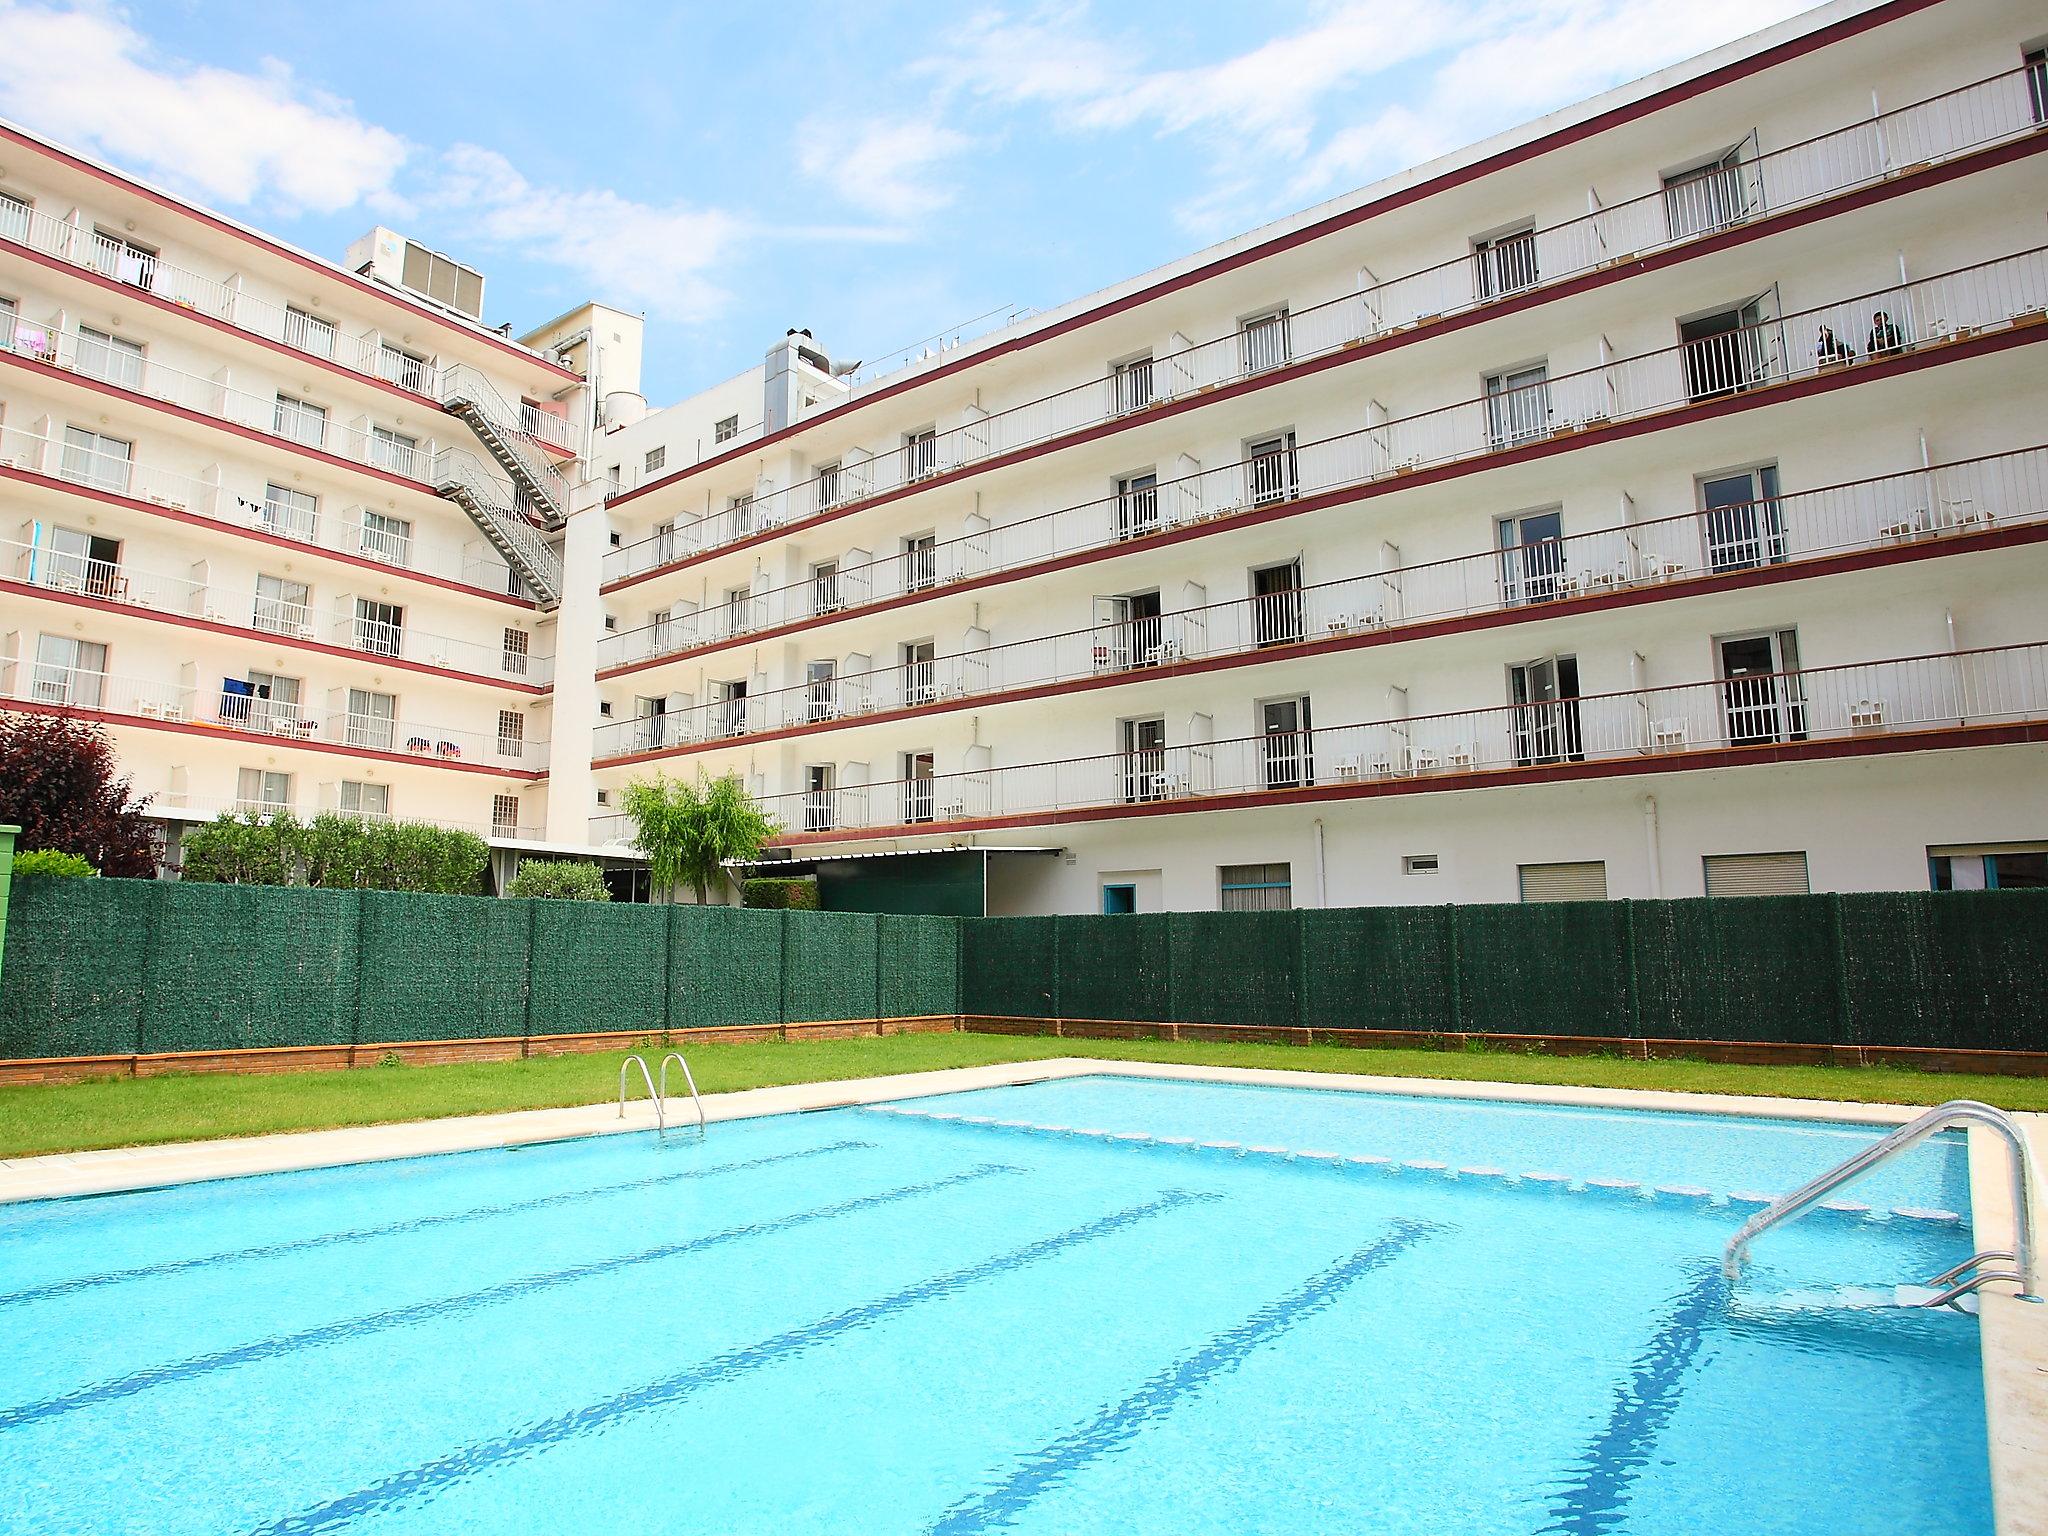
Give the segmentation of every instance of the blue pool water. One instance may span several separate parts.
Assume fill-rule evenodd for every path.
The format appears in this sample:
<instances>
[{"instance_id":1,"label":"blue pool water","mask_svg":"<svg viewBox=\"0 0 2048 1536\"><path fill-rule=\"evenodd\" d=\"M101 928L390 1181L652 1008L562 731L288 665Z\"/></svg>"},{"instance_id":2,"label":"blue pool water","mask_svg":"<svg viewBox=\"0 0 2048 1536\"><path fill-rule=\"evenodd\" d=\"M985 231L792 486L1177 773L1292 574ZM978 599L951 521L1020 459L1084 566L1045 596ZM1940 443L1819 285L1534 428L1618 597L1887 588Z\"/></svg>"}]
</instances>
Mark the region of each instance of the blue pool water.
<instances>
[{"instance_id":1,"label":"blue pool water","mask_svg":"<svg viewBox=\"0 0 2048 1536\"><path fill-rule=\"evenodd\" d=\"M1825 1212L1767 1236L1732 1293L1717 1278L1720 1247L1749 1210L1871 1139L1854 1127L1137 1081L1104 1076L716 1126L706 1139L631 1135L0 1209L0 1532L189 1535L226 1533L717 1532L1661 1533L1712 1530L1940 1535L1991 1530L1977 1329L1971 1318L1873 1304L1968 1254L1963 1142L1940 1137L1847 1192L1867 1210Z\"/></svg>"}]
</instances>

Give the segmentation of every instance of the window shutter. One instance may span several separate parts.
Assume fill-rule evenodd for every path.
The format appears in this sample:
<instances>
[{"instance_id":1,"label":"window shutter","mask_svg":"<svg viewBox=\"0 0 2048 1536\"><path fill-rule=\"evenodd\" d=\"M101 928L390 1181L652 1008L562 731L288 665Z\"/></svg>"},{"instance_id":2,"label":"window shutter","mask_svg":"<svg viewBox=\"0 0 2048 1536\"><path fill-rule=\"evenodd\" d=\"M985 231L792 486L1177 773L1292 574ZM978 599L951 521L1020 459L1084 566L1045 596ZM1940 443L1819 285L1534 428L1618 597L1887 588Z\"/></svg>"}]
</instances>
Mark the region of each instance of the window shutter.
<instances>
[{"instance_id":1,"label":"window shutter","mask_svg":"<svg viewBox=\"0 0 2048 1536\"><path fill-rule=\"evenodd\" d=\"M1526 903L1580 901L1605 901L1608 895L1604 861L1524 865L1519 867L1521 900Z\"/></svg>"},{"instance_id":2,"label":"window shutter","mask_svg":"<svg viewBox=\"0 0 2048 1536\"><path fill-rule=\"evenodd\" d=\"M1807 894L1810 890L1806 853L1800 851L1772 853L1708 856L1704 860L1706 894L1710 897L1722 897Z\"/></svg>"}]
</instances>

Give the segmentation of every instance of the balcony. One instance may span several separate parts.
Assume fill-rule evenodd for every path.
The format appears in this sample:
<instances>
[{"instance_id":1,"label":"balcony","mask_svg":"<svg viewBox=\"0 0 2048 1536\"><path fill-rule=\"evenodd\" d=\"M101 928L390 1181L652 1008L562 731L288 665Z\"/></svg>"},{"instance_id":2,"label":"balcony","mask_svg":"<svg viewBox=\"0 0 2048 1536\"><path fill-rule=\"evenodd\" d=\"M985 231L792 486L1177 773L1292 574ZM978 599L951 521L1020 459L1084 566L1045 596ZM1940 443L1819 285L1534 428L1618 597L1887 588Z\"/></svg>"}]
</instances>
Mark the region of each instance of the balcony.
<instances>
[{"instance_id":1,"label":"balcony","mask_svg":"<svg viewBox=\"0 0 2048 1536\"><path fill-rule=\"evenodd\" d=\"M1223 658L1270 659L1275 647L1393 640L1424 627L1520 612L1536 618L1574 600L1646 600L1686 594L1692 583L1776 566L1795 575L1803 565L1847 554L1912 548L1933 553L1967 535L2048 523L2048 446L1922 470L1498 549L1175 612L1101 624L939 658L751 693L744 703L752 733L841 729L873 716L920 708L949 709L1075 683L1111 684L1170 674L1179 664ZM599 760L712 747L735 736L726 705L713 703L600 726L593 750Z\"/></svg>"},{"instance_id":2,"label":"balcony","mask_svg":"<svg viewBox=\"0 0 2048 1536\"><path fill-rule=\"evenodd\" d=\"M894 836L909 827L944 832L991 820L1028 824L1039 818L1096 812L1111 818L1138 804L1193 811L1326 794L1457 789L1551 777L1582 763L1655 771L1661 760L1685 767L1722 765L1727 753L1762 747L1805 753L1816 744L1862 742L1869 750L1968 743L1973 728L2048 724L2048 645L2039 643L1761 675L1461 712L1411 716L1283 734L1144 750L835 789L829 811L835 838L865 831ZM786 828L802 827L816 790L761 797L760 804ZM592 824L593 841L628 835L620 818ZM928 794L936 812L928 824L911 815Z\"/></svg>"},{"instance_id":3,"label":"balcony","mask_svg":"<svg viewBox=\"0 0 2048 1536\"><path fill-rule=\"evenodd\" d=\"M481 543L462 548L437 540L372 534L367 540L360 508L338 518L321 516L321 510L269 499L254 485L252 498L223 483L217 469L207 476L192 476L126 457L82 449L58 439L0 426L0 468L30 474L55 484L120 496L181 516L199 518L231 531L250 530L342 554L372 558L390 566L495 595L509 595L512 573L503 560Z\"/></svg>"},{"instance_id":4,"label":"balcony","mask_svg":"<svg viewBox=\"0 0 2048 1536\"><path fill-rule=\"evenodd\" d=\"M1882 314L1899 335L1887 352L1901 354L2048 320L2048 246L1842 301L1394 420L1317 442L1256 450L1246 459L1156 486L1156 533L1164 534L1399 478L1421 470L1476 461L1556 440L1562 447L1579 434L1701 403L1702 379L1712 375L1719 396L1760 393L1785 383L1867 366L1821 354L1813 341L1825 326L1837 336L1866 340ZM1129 543L1128 495L1113 495L944 541L932 551L939 593L952 584L1026 569ZM807 579L751 596L739 627L725 609L607 637L599 646L600 668L628 667L816 620L815 583ZM899 556L838 568L836 619L913 595Z\"/></svg>"},{"instance_id":5,"label":"balcony","mask_svg":"<svg viewBox=\"0 0 2048 1536\"><path fill-rule=\"evenodd\" d=\"M1572 219L1494 242L1486 249L1376 283L1363 291L1286 314L1285 321L1252 334L1241 329L1151 361L1145 373L1145 406L1162 404L1240 381L1288 362L1306 360L1704 238L1750 218L1779 213L2034 130L2035 119L2025 70L2015 70ZM724 512L607 554L602 569L605 583L621 581L728 545L762 530L794 527L913 482L1053 440L1131 414L1131 386L1125 372L1115 371L938 435L925 458L912 465L900 451L842 460L830 479L804 481L753 502L751 526Z\"/></svg>"},{"instance_id":6,"label":"balcony","mask_svg":"<svg viewBox=\"0 0 2048 1536\"><path fill-rule=\"evenodd\" d=\"M548 744L503 735L331 709L318 711L308 702L265 699L217 684L160 681L44 664L28 658L0 658L0 710L17 704L52 710L88 712L122 722L227 731L273 738L281 745L318 745L391 754L443 766L471 766L541 772L546 768Z\"/></svg>"}]
</instances>

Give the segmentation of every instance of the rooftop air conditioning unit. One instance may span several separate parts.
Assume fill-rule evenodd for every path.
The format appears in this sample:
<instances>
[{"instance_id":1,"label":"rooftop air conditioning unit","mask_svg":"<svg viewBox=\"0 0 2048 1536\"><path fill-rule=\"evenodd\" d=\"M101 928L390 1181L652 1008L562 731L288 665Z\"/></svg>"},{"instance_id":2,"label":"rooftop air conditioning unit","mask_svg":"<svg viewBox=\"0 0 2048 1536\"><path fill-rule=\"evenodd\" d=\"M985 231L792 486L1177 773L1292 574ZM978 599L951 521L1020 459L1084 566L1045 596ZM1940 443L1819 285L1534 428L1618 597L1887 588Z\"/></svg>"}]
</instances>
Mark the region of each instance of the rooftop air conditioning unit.
<instances>
[{"instance_id":1,"label":"rooftop air conditioning unit","mask_svg":"<svg viewBox=\"0 0 2048 1536\"><path fill-rule=\"evenodd\" d=\"M411 292L475 320L480 318L483 308L484 277L480 272L444 254L433 251L386 228L378 227L350 245L344 262L348 269L391 287Z\"/></svg>"}]
</instances>

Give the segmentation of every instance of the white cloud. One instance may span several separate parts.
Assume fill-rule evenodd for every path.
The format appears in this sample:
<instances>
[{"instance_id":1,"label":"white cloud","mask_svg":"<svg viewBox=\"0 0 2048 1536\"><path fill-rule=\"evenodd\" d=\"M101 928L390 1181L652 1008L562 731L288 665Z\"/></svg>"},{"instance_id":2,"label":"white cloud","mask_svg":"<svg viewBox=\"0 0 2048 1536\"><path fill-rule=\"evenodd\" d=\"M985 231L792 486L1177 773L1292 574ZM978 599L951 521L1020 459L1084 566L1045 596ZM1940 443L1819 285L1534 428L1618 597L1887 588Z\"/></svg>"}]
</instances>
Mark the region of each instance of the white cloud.
<instances>
[{"instance_id":1,"label":"white cloud","mask_svg":"<svg viewBox=\"0 0 2048 1536\"><path fill-rule=\"evenodd\" d=\"M349 103L297 82L288 66L273 59L251 74L156 57L148 41L115 13L98 7L64 10L0 0L0 30L10 62L0 73L0 111L59 140L74 143L203 199L244 207L263 205L283 211L332 212L360 204L393 207L392 184L409 152L403 138L359 118Z\"/></svg>"},{"instance_id":2,"label":"white cloud","mask_svg":"<svg viewBox=\"0 0 2048 1536\"><path fill-rule=\"evenodd\" d=\"M850 131L840 120L815 119L800 128L799 168L806 176L831 186L848 204L885 219L911 220L949 204L955 196L953 187L934 174L937 168L966 149L971 141L963 134L928 119L876 119L854 125Z\"/></svg>"}]
</instances>

